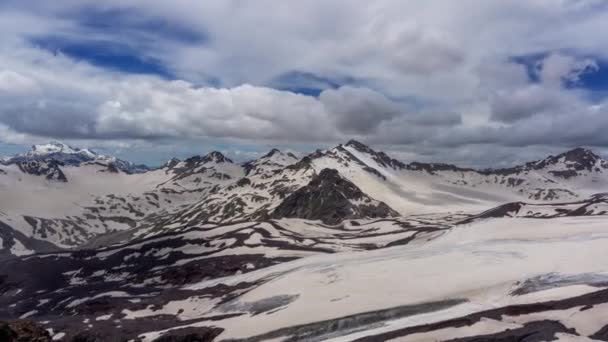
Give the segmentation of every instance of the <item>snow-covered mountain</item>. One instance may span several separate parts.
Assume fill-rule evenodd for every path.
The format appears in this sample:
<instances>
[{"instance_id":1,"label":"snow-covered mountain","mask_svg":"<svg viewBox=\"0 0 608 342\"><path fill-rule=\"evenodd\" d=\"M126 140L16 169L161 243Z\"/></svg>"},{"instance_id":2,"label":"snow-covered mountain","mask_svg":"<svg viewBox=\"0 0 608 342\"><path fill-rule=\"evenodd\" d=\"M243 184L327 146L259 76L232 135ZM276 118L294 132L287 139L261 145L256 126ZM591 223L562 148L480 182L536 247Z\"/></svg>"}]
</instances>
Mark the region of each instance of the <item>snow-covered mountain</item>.
<instances>
[{"instance_id":1,"label":"snow-covered mountain","mask_svg":"<svg viewBox=\"0 0 608 342\"><path fill-rule=\"evenodd\" d=\"M335 225L343 220L400 216L416 214L461 212L478 213L505 203L521 201L562 202L581 200L599 192L608 191L608 163L588 150L579 148L548 158L505 169L477 170L439 163L401 162L354 140L330 149L316 151L301 158L275 149L257 159L238 165L218 151L182 160L172 159L159 169L149 170L115 158L58 143L34 146L28 153L5 159L0 167L1 212L0 221L23 236L21 243L9 248L11 254L28 253L39 250L25 247L33 244L23 239L47 242L58 248L72 248L104 236L103 240L123 241L208 222L228 222L288 217L315 219Z\"/></svg>"},{"instance_id":2,"label":"snow-covered mountain","mask_svg":"<svg viewBox=\"0 0 608 342\"><path fill-rule=\"evenodd\" d=\"M0 159L0 319L32 319L57 341L108 340L179 341L180 336L194 340L356 340L377 341L390 339L421 340L518 338L540 330L547 339L561 335L599 337L607 322L598 320L608 302L605 292L608 268L600 254L606 249L605 221L608 209L608 162L582 147L510 168L477 170L448 164L398 161L355 140L299 157L275 149L255 160L238 164L217 151L183 160L171 159L158 169L147 169L112 157L58 143L35 146L25 154ZM569 252L579 248L583 251L574 256Z\"/></svg>"},{"instance_id":3,"label":"snow-covered mountain","mask_svg":"<svg viewBox=\"0 0 608 342\"><path fill-rule=\"evenodd\" d=\"M75 148L63 143L54 141L47 144L33 145L30 151L11 157L4 157L0 159L0 164L7 165L15 164L21 166L24 172L33 174L46 176L50 180L54 180L66 182L65 176L61 177L53 174L57 170L56 166L52 171L36 165L41 164L52 164L66 166L77 166L89 164L95 164L105 168L109 172L142 173L150 170L144 165L136 165L130 162L113 157L102 155L87 149Z\"/></svg>"},{"instance_id":4,"label":"snow-covered mountain","mask_svg":"<svg viewBox=\"0 0 608 342\"><path fill-rule=\"evenodd\" d=\"M441 163L425 163L413 162L406 164L391 158L384 153L377 152L355 140L326 151L318 151L310 155L311 165L317 170L324 168L334 168L373 198L383 201L402 214L426 212L440 212L446 209L477 210L494 204L519 200L560 201L583 198L608 188L608 163L588 150L579 148L548 158L505 169L494 169L478 170Z\"/></svg>"}]
</instances>

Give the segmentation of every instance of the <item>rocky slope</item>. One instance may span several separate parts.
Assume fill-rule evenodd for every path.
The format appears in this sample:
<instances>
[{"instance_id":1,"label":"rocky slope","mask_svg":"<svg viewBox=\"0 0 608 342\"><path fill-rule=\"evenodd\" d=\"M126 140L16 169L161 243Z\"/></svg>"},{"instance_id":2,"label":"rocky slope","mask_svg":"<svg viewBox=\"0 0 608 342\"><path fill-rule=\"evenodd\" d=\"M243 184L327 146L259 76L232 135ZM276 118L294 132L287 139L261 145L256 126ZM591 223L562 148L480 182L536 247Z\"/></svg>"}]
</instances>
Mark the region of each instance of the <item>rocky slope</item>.
<instances>
[{"instance_id":1,"label":"rocky slope","mask_svg":"<svg viewBox=\"0 0 608 342\"><path fill-rule=\"evenodd\" d=\"M0 185L0 321L10 322L1 333L64 341L144 341L387 340L489 340L606 338L605 309L608 304L605 221L608 213L606 161L584 148L506 169L479 170L438 163L403 163L354 140L327 150L318 150L301 158L275 149L255 160L239 165L217 151L180 161L173 158L157 170L145 170L93 152L57 143L35 147L27 154L1 159Z\"/></svg>"},{"instance_id":2,"label":"rocky slope","mask_svg":"<svg viewBox=\"0 0 608 342\"><path fill-rule=\"evenodd\" d=\"M113 157L102 156L89 150L75 148L59 143L34 146L29 153L3 159L0 174L0 220L3 224L3 254L14 255L50 250L47 243L56 248L71 248L90 242L99 243L120 242L208 222L227 222L243 220L261 220L274 217L296 217L320 220L334 225L344 219L458 211L477 213L504 203L520 201L564 202L581 200L608 188L607 162L588 150L579 148L541 160L506 169L477 170L438 163L402 163L355 140L328 150L319 150L301 158L275 149L255 160L239 165L218 152L192 157L183 161L172 159L161 168L149 171ZM324 169L336 171L324 173L336 182L316 182ZM357 190L336 192L340 188Z\"/></svg>"},{"instance_id":3,"label":"rocky slope","mask_svg":"<svg viewBox=\"0 0 608 342\"><path fill-rule=\"evenodd\" d=\"M347 219L378 218L394 217L400 215L384 203L373 200L352 183L340 176L337 170L331 169L324 169L305 186L295 191L279 204L272 212L272 218L294 217L321 221L327 224L337 224Z\"/></svg>"},{"instance_id":4,"label":"rocky slope","mask_svg":"<svg viewBox=\"0 0 608 342\"><path fill-rule=\"evenodd\" d=\"M13 259L0 264L0 319L17 318L34 320L69 341L85 331L95 341L134 339L141 334L160 329L169 329L193 323L209 328L217 327L216 321L232 317L270 313L296 299L289 296L281 296L257 303L240 305L238 299L267 280L229 284L221 283L230 276L251 274L258 270L315 255L334 255L340 252L367 251L402 245L440 234L465 216L443 217L416 217L385 220L346 221L339 227L325 227L313 221L288 219L264 222L244 222L224 225L206 224L133 242L106 247L68 252L40 254ZM188 288L202 281L219 283L206 289ZM216 313L211 314L211 307L216 307Z\"/></svg>"},{"instance_id":5,"label":"rocky slope","mask_svg":"<svg viewBox=\"0 0 608 342\"><path fill-rule=\"evenodd\" d=\"M608 278L605 273L608 265L603 257L606 245L605 216L586 216L555 218L544 220L520 218L488 218L469 221L467 215L449 216L426 215L393 219L344 221L340 226L325 226L316 221L295 219L261 222L245 222L223 225L206 224L133 242L100 248L20 257L0 263L0 320L28 320L45 329L55 341L112 341L116 340L171 341L186 335L209 341L333 340L338 341L381 341L395 339L418 341L460 339L474 341L504 340L605 339Z\"/></svg>"}]
</instances>

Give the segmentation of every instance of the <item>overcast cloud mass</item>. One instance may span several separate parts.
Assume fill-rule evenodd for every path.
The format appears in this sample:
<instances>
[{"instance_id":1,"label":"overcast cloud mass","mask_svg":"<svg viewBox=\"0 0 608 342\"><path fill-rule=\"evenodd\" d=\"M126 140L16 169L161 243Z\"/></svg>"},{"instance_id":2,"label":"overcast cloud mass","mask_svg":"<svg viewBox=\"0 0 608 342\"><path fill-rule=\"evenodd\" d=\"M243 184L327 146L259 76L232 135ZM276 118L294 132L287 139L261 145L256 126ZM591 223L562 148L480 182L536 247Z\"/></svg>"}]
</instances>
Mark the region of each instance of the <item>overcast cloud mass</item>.
<instances>
[{"instance_id":1,"label":"overcast cloud mass","mask_svg":"<svg viewBox=\"0 0 608 342\"><path fill-rule=\"evenodd\" d=\"M154 164L173 155L183 156L219 149L239 159L251 158L272 146L302 151L332 145L355 137L404 160L443 161L475 166L504 165L535 158L576 146L588 146L600 153L608 150L608 34L608 2L603 0L528 0L524 1L446 0L313 0L301 1L185 0L163 1L137 0L38 0L5 0L0 3L0 141L6 154L17 146L56 139L126 155L132 160Z\"/></svg>"}]
</instances>

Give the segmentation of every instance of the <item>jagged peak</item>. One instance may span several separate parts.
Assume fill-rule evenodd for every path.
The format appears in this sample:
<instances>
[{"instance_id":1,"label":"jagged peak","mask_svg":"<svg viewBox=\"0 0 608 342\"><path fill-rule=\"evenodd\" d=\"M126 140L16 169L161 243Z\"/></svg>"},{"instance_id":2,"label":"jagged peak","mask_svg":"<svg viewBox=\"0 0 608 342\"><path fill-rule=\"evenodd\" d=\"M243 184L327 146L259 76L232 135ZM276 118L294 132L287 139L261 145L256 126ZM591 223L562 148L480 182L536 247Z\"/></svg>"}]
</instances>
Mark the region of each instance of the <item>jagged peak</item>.
<instances>
[{"instance_id":1,"label":"jagged peak","mask_svg":"<svg viewBox=\"0 0 608 342\"><path fill-rule=\"evenodd\" d=\"M562 160L569 162L586 162L599 160L602 158L597 155L591 150L587 148L581 147L577 147L556 155L550 155L543 159L536 161L527 163L526 165L544 165L548 163L554 163Z\"/></svg>"},{"instance_id":2,"label":"jagged peak","mask_svg":"<svg viewBox=\"0 0 608 342\"><path fill-rule=\"evenodd\" d=\"M233 161L225 156L225 155L218 151L212 151L206 155L201 158L202 162L206 163L210 162L221 163L233 163Z\"/></svg>"},{"instance_id":3,"label":"jagged peak","mask_svg":"<svg viewBox=\"0 0 608 342\"><path fill-rule=\"evenodd\" d=\"M551 165L553 167L564 162L563 169L568 170L580 171L585 169L591 172L597 165L599 161L602 168L608 168L608 166L604 160L589 149L581 147L578 147L562 153L555 156L551 156L539 161L527 163L524 167L539 170ZM571 176L575 174L571 172Z\"/></svg>"},{"instance_id":4,"label":"jagged peak","mask_svg":"<svg viewBox=\"0 0 608 342\"><path fill-rule=\"evenodd\" d=\"M354 139L350 139L345 145L345 146L349 146L354 148L359 149L365 150L370 149L369 146L366 145Z\"/></svg>"},{"instance_id":5,"label":"jagged peak","mask_svg":"<svg viewBox=\"0 0 608 342\"><path fill-rule=\"evenodd\" d=\"M259 174L269 172L274 172L280 169L294 165L299 161L299 158L289 152L285 153L274 147L272 150L257 159L252 160L242 164L245 169L247 175L254 173L255 174Z\"/></svg>"},{"instance_id":6,"label":"jagged peak","mask_svg":"<svg viewBox=\"0 0 608 342\"><path fill-rule=\"evenodd\" d=\"M261 164L259 163L265 164L269 163L274 164L286 166L292 164L300 159L293 154L289 152L285 153L278 149L274 148L272 150L258 159L251 162L251 163L256 164Z\"/></svg>"},{"instance_id":7,"label":"jagged peak","mask_svg":"<svg viewBox=\"0 0 608 342\"><path fill-rule=\"evenodd\" d=\"M224 156L221 152L217 151L213 151L205 155L198 155L185 159L186 164L196 165L200 164L213 163L232 163L232 160Z\"/></svg>"},{"instance_id":8,"label":"jagged peak","mask_svg":"<svg viewBox=\"0 0 608 342\"><path fill-rule=\"evenodd\" d=\"M89 156L93 157L98 154L87 149L76 148L62 142L58 141L51 141L46 144L38 144L32 145L31 150L26 153L26 155L31 156L41 156L54 154L58 153L69 154L85 154Z\"/></svg>"},{"instance_id":9,"label":"jagged peak","mask_svg":"<svg viewBox=\"0 0 608 342\"><path fill-rule=\"evenodd\" d=\"M608 168L608 163L588 148L578 147L556 155L551 155L541 160L531 161L524 164L507 168L495 169L487 169L478 171L484 174L512 174L530 170L538 170L536 171L546 170L554 176L564 178L568 178L579 175L578 171L586 170L589 171L597 171L598 166L604 169Z\"/></svg>"},{"instance_id":10,"label":"jagged peak","mask_svg":"<svg viewBox=\"0 0 608 342\"><path fill-rule=\"evenodd\" d=\"M181 162L181 160L177 158L174 157L164 163L161 168L171 168L175 166L176 165Z\"/></svg>"},{"instance_id":11,"label":"jagged peak","mask_svg":"<svg viewBox=\"0 0 608 342\"><path fill-rule=\"evenodd\" d=\"M278 154L282 154L282 153L279 149L275 148L273 148L267 153L260 158L260 159L265 158L269 158Z\"/></svg>"},{"instance_id":12,"label":"jagged peak","mask_svg":"<svg viewBox=\"0 0 608 342\"><path fill-rule=\"evenodd\" d=\"M375 155L379 153L375 151L375 150L368 146L356 140L352 139L347 142L347 143L343 145L339 145L338 148L350 147L357 151L364 153Z\"/></svg>"},{"instance_id":13,"label":"jagged peak","mask_svg":"<svg viewBox=\"0 0 608 342\"><path fill-rule=\"evenodd\" d=\"M271 214L272 218L295 217L316 220L320 220L327 224L338 224L346 219L363 218L373 218L397 216L399 214L383 202L375 201L349 180L343 177L337 169L324 168L310 180L308 184L292 193L275 208Z\"/></svg>"},{"instance_id":14,"label":"jagged peak","mask_svg":"<svg viewBox=\"0 0 608 342\"><path fill-rule=\"evenodd\" d=\"M566 160L573 161L578 161L582 159L584 160L589 159L596 159L594 160L600 159L602 159L591 150L587 148L582 147L578 147L576 148L575 148L560 154L556 157L566 157Z\"/></svg>"}]
</instances>

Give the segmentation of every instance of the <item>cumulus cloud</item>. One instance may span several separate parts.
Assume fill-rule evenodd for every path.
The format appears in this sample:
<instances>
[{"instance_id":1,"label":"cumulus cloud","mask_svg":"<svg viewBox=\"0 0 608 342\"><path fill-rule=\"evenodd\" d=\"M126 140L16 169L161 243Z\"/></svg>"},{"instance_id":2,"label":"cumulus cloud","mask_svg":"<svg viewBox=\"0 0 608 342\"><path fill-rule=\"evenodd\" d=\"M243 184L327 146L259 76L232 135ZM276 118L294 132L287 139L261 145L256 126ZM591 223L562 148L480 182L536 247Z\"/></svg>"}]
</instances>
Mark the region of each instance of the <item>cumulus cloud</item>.
<instances>
[{"instance_id":1,"label":"cumulus cloud","mask_svg":"<svg viewBox=\"0 0 608 342\"><path fill-rule=\"evenodd\" d=\"M557 53L547 56L538 66L541 80L545 84L555 86L561 86L563 82L575 83L579 81L581 76L585 73L594 71L599 68L597 63L595 60L588 58L578 58Z\"/></svg>"},{"instance_id":2,"label":"cumulus cloud","mask_svg":"<svg viewBox=\"0 0 608 342\"><path fill-rule=\"evenodd\" d=\"M510 123L539 114L557 110L562 110L562 106L567 106L567 101L562 100L562 93L558 91L534 84L530 85L510 91L500 92L493 97L491 105L493 120Z\"/></svg>"},{"instance_id":3,"label":"cumulus cloud","mask_svg":"<svg viewBox=\"0 0 608 342\"><path fill-rule=\"evenodd\" d=\"M413 1L314 0L296 3L271 0L251 2L178 0L173 2L140 0L72 1L6 0L0 6L0 141L46 138L80 139L117 144L129 142L160 144L168 141L207 142L233 138L244 144L284 144L292 142L310 145L338 142L352 137L436 156L457 147L469 150L494 148L515 151L515 146L525 144L572 146L580 144L606 146L603 132L607 129L605 104L580 82L586 74L601 71L602 61L608 59L608 37L600 34L608 19L608 10L602 1L502 1L468 0L449 2L439 0ZM97 65L93 57L36 44L50 38L48 32L68 46L101 41L128 47L133 61L157 61L166 75L135 75L125 70ZM271 88L282 75L313 75L320 80L338 80L336 84L322 83L320 96L314 97ZM516 56L544 56L530 71ZM311 86L310 78L305 84L290 78L289 89Z\"/></svg>"},{"instance_id":4,"label":"cumulus cloud","mask_svg":"<svg viewBox=\"0 0 608 342\"><path fill-rule=\"evenodd\" d=\"M336 123L338 128L345 133L365 134L374 132L383 121L389 120L399 115L404 110L381 94L372 90L363 88L356 88L347 86L334 90L332 89L323 91L320 95L319 99L331 117Z\"/></svg>"},{"instance_id":5,"label":"cumulus cloud","mask_svg":"<svg viewBox=\"0 0 608 342\"><path fill-rule=\"evenodd\" d=\"M424 29L416 24L416 22L406 22L405 25L402 23L391 23L396 27L391 27L385 28L385 32L380 29L376 29L372 31L373 36L384 37L380 42L379 50L388 55L392 64L403 73L408 74L412 73L425 75L442 72L461 65L465 61L466 53L455 42L453 38L446 32L442 32L431 28Z\"/></svg>"},{"instance_id":6,"label":"cumulus cloud","mask_svg":"<svg viewBox=\"0 0 608 342\"><path fill-rule=\"evenodd\" d=\"M578 92L570 90L568 86L577 83L582 75L598 69L597 61L590 59L556 53L549 55L537 63L535 70L539 76L539 83L533 83L521 80L508 87L502 87L491 96L491 119L499 122L510 123L537 115L543 114L551 120L555 120L561 114L573 115L585 111L588 105Z\"/></svg>"},{"instance_id":7,"label":"cumulus cloud","mask_svg":"<svg viewBox=\"0 0 608 342\"><path fill-rule=\"evenodd\" d=\"M9 96L25 94L30 94L36 92L38 89L36 82L31 79L16 72L9 70L0 70L0 96Z\"/></svg>"},{"instance_id":8,"label":"cumulus cloud","mask_svg":"<svg viewBox=\"0 0 608 342\"><path fill-rule=\"evenodd\" d=\"M116 97L100 105L96 129L98 134L114 136L118 138L197 137L207 137L276 140L325 140L332 137L333 131L331 126L322 125L328 121L328 114L317 100L311 97L267 88L244 85L233 88L196 88L186 82L180 81L168 82L160 81L148 82L122 83Z\"/></svg>"},{"instance_id":9,"label":"cumulus cloud","mask_svg":"<svg viewBox=\"0 0 608 342\"><path fill-rule=\"evenodd\" d=\"M325 90L316 98L268 88L245 85L232 88L197 88L184 81L165 82L148 80L144 82L124 82L114 97L100 105L94 134L119 138L188 138L205 137L247 139L251 140L278 141L324 142L346 139L352 134L359 136L370 136L376 134L379 127L409 126L409 128L429 126L453 126L461 123L460 115L455 113L409 113L397 103L370 89L345 86L337 89Z\"/></svg>"}]
</instances>

